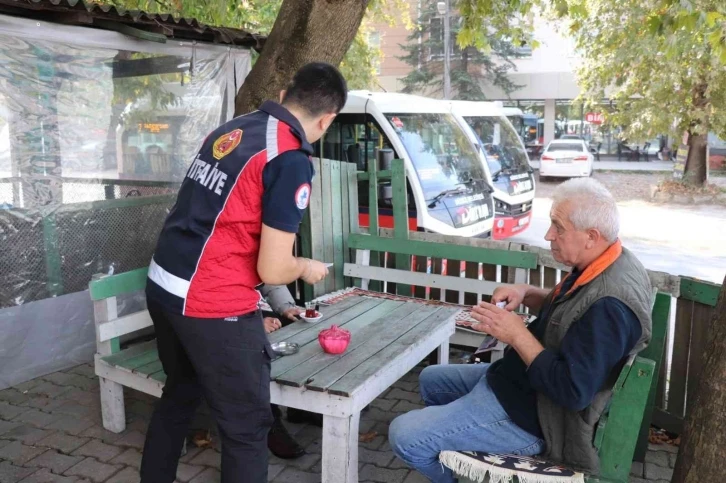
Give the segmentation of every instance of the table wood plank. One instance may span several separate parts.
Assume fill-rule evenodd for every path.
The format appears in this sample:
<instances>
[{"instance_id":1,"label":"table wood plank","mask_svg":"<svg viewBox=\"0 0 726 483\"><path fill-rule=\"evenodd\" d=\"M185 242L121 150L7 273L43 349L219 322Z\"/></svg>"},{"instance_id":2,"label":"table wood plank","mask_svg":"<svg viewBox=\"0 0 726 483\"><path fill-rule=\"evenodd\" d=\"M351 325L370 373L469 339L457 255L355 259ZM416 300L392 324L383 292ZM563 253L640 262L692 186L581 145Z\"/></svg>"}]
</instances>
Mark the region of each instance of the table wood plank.
<instances>
[{"instance_id":1,"label":"table wood plank","mask_svg":"<svg viewBox=\"0 0 726 483\"><path fill-rule=\"evenodd\" d=\"M358 366L334 384L327 389L330 394L352 397L370 378L376 378L377 374L386 370L387 365L395 364L395 359L405 351L411 350L424 341L427 335L445 324L454 324L454 316L460 309L456 308L442 307L438 311L396 340L388 345L372 357Z\"/></svg>"},{"instance_id":2,"label":"table wood plank","mask_svg":"<svg viewBox=\"0 0 726 483\"><path fill-rule=\"evenodd\" d=\"M335 317L328 319L328 324L333 324L344 327L353 334L375 320L391 312L405 302L370 298L348 310ZM274 381L282 374L322 352L321 348L317 340L320 327L299 334L286 340L300 344L300 349L297 354L283 357L274 361L271 370L271 376Z\"/></svg>"},{"instance_id":3,"label":"table wood plank","mask_svg":"<svg viewBox=\"0 0 726 483\"><path fill-rule=\"evenodd\" d=\"M397 310L402 312L402 316L397 320L393 321L388 319L381 320L372 325L371 329L378 333L375 337L369 338L356 346L348 349L334 364L330 364L326 367L320 366L320 370L312 374L312 378L304 381L306 389L317 391L325 391L339 380L387 346L439 310L439 307L410 302Z\"/></svg>"},{"instance_id":4,"label":"table wood plank","mask_svg":"<svg viewBox=\"0 0 726 483\"><path fill-rule=\"evenodd\" d=\"M374 353L381 349L371 352L371 348L384 339L394 340L410 329L435 311L434 307L412 302L408 302L389 313L370 323L359 331L353 334L348 348L343 354L337 355L328 354L322 351L314 357L288 371L277 378L277 382L296 387L301 387L307 383L312 383L318 373L329 367L332 372L340 372L340 377L369 357L368 353Z\"/></svg>"},{"instance_id":5,"label":"table wood plank","mask_svg":"<svg viewBox=\"0 0 726 483\"><path fill-rule=\"evenodd\" d=\"M287 326L268 335L268 338L271 343L287 340L293 336L304 331L321 324L326 324L330 318L361 303L366 299L362 297L351 297L329 306L322 306L320 311L324 316L321 320L315 323L308 323L304 321L298 321Z\"/></svg>"},{"instance_id":6,"label":"table wood plank","mask_svg":"<svg viewBox=\"0 0 726 483\"><path fill-rule=\"evenodd\" d=\"M379 299L367 298L360 303L355 305L344 311L330 318L324 318L328 321L324 323L309 324L304 322L299 322L305 329L290 337L283 340L299 344L301 347L312 342L317 340L319 332L324 329L329 327L334 324L340 327L344 326L351 321L373 309L381 305L383 301ZM296 358L297 354L286 358Z\"/></svg>"}]
</instances>

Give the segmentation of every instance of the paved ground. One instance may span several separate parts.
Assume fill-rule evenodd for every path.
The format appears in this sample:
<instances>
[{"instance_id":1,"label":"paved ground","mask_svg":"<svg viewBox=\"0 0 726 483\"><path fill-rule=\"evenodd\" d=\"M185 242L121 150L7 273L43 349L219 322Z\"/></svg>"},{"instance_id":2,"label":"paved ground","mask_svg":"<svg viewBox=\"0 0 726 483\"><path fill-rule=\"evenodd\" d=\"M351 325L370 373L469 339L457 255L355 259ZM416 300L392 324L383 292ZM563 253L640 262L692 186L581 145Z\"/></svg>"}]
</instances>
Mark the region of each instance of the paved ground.
<instances>
[{"instance_id":1,"label":"paved ground","mask_svg":"<svg viewBox=\"0 0 726 483\"><path fill-rule=\"evenodd\" d=\"M127 429L120 435L102 429L97 379L90 364L85 364L0 391L0 483L138 483L138 471L147 423L155 398L126 389ZM361 416L360 433L378 433L370 442L360 443L360 482L421 483L425 481L420 475L406 468L390 451L386 437L390 421L399 414L422 406L417 390L417 380L421 367L417 367L378 399ZM270 457L269 480L275 483L311 483L320 481L321 461L321 430L313 426L287 424L299 442L305 446L308 454L296 460L286 461ZM180 462L177 481L184 483L219 483L220 454L217 449L192 447ZM652 446L644 464L634 464L632 482L666 483L670 480L675 459L675 447ZM202 415L194 425L205 428L205 419Z\"/></svg>"},{"instance_id":2,"label":"paved ground","mask_svg":"<svg viewBox=\"0 0 726 483\"><path fill-rule=\"evenodd\" d=\"M605 160L601 161L595 161L593 170L600 171L673 171L674 162L667 161L669 162L659 161L646 161L636 162L630 161ZM540 160L530 160L530 165L535 169L539 169Z\"/></svg>"}]
</instances>

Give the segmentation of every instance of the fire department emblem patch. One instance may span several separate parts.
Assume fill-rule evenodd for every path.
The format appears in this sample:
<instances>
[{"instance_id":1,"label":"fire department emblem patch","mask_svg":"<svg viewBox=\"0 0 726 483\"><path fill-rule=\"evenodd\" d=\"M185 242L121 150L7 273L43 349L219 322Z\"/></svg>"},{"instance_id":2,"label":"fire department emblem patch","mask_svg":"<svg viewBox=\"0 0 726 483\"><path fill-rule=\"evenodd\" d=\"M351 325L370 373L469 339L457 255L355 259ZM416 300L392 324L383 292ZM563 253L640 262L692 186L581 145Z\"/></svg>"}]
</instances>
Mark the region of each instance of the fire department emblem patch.
<instances>
[{"instance_id":1,"label":"fire department emblem patch","mask_svg":"<svg viewBox=\"0 0 726 483\"><path fill-rule=\"evenodd\" d=\"M310 196L310 192L311 188L309 184L305 183L298 188L295 194L295 199L296 205L298 209L302 210L306 209L309 203Z\"/></svg>"},{"instance_id":2,"label":"fire department emblem patch","mask_svg":"<svg viewBox=\"0 0 726 483\"><path fill-rule=\"evenodd\" d=\"M239 129L236 129L219 137L213 144L213 157L218 160L222 158L234 150L241 142L243 131Z\"/></svg>"}]
</instances>

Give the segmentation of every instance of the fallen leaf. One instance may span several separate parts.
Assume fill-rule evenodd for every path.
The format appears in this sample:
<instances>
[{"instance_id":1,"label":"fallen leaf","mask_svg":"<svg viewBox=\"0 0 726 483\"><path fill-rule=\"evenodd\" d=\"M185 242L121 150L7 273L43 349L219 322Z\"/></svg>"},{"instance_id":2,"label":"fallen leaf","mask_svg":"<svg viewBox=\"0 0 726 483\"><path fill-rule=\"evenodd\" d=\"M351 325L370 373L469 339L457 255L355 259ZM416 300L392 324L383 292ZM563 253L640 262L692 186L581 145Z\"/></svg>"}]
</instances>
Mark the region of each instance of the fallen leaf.
<instances>
[{"instance_id":1,"label":"fallen leaf","mask_svg":"<svg viewBox=\"0 0 726 483\"><path fill-rule=\"evenodd\" d=\"M371 432L360 434L359 437L359 442L363 442L366 443L371 441L377 437L378 433L375 431L369 431Z\"/></svg>"},{"instance_id":2,"label":"fallen leaf","mask_svg":"<svg viewBox=\"0 0 726 483\"><path fill-rule=\"evenodd\" d=\"M193 437L192 441L196 447L201 448L208 448L212 446L212 439L210 431L204 431L200 430L195 433Z\"/></svg>"}]
</instances>

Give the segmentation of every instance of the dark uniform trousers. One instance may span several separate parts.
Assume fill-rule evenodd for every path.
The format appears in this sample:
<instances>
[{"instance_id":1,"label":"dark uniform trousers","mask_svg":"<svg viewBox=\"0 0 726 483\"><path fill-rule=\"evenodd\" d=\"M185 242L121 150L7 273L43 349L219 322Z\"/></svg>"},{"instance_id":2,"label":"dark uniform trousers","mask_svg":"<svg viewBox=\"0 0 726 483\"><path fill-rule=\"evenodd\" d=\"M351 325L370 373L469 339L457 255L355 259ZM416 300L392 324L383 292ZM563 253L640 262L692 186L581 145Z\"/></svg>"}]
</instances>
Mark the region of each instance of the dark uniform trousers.
<instances>
[{"instance_id":1,"label":"dark uniform trousers","mask_svg":"<svg viewBox=\"0 0 726 483\"><path fill-rule=\"evenodd\" d=\"M222 447L222 483L267 483L268 461L267 435L273 420L270 404L270 365L273 354L264 330L261 313L257 311L234 318L220 319L200 319L169 313L150 301L148 307L155 329L160 360L167 377L162 396L157 403L148 428L141 466L141 483L171 483L175 480L178 462L189 426L203 396L218 425Z\"/></svg>"}]
</instances>

